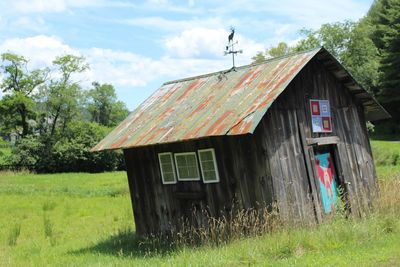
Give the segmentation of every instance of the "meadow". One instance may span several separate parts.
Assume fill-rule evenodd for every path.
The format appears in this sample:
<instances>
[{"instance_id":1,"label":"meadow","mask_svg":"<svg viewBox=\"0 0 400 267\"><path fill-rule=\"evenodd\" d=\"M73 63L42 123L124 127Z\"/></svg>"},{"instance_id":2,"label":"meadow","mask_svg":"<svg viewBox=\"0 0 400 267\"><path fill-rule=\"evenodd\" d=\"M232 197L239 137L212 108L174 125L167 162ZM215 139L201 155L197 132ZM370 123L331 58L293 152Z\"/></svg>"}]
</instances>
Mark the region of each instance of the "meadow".
<instances>
[{"instance_id":1,"label":"meadow","mask_svg":"<svg viewBox=\"0 0 400 267\"><path fill-rule=\"evenodd\" d=\"M323 224L305 227L281 227L272 233L259 236L241 237L222 245L217 245L210 243L199 246L159 246L140 241L136 237L126 176L125 172L117 172L96 174L80 173L58 174L40 174L4 172L0 173L0 249L0 266L244 266L370 266L400 266L400 168L400 164L394 165L392 160L400 149L400 143L376 143L382 141L373 141L374 151L383 146L387 147L381 150L391 155L388 160L382 160L377 168L381 193L374 212L364 218L346 218L340 215Z\"/></svg>"}]
</instances>

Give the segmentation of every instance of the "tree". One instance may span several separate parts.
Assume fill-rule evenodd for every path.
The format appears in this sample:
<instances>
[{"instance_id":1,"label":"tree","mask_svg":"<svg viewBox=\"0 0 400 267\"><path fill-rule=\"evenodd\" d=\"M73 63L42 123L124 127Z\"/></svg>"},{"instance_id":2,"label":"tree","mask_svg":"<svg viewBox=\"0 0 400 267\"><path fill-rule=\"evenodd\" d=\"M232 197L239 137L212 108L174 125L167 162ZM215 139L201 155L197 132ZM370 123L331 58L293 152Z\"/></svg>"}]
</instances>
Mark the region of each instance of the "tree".
<instances>
[{"instance_id":1,"label":"tree","mask_svg":"<svg viewBox=\"0 0 400 267\"><path fill-rule=\"evenodd\" d=\"M292 49L295 51L302 51L312 49L321 46L325 47L330 53L334 55L366 90L376 95L379 76L379 55L376 47L369 36L372 28L365 17L358 22L353 22L349 21L323 24L318 30L302 29L300 32L305 38L299 41L297 45Z\"/></svg>"},{"instance_id":2,"label":"tree","mask_svg":"<svg viewBox=\"0 0 400 267\"><path fill-rule=\"evenodd\" d=\"M398 124L400 121L400 0L379 0L374 3L368 15L371 23L374 27L371 37L381 56L380 67L380 71L381 73L379 85L380 89L377 95L379 99L389 111Z\"/></svg>"},{"instance_id":3,"label":"tree","mask_svg":"<svg viewBox=\"0 0 400 267\"><path fill-rule=\"evenodd\" d=\"M263 52L259 51L256 55L252 57L253 62L251 63L261 63L265 61L266 59L265 54Z\"/></svg>"},{"instance_id":4,"label":"tree","mask_svg":"<svg viewBox=\"0 0 400 267\"><path fill-rule=\"evenodd\" d=\"M299 32L306 37L296 45L294 49L296 51L301 51L315 48L319 46L323 46L333 55L341 61L344 54L347 50L348 45L352 37L353 30L356 24L356 23L349 21L341 22L323 24L318 30L303 29Z\"/></svg>"},{"instance_id":5,"label":"tree","mask_svg":"<svg viewBox=\"0 0 400 267\"><path fill-rule=\"evenodd\" d=\"M82 90L78 82L73 81L72 76L83 72L88 69L88 65L85 63L84 58L72 55L65 55L56 58L53 62L53 64L58 74L56 78L51 80L49 85L43 88L41 95L41 103L38 105L42 107L42 112L41 117L43 118L42 122L46 125L41 128L43 128L50 131L50 136L54 136L57 128L61 128L61 132L65 131L68 123L74 118L79 117L79 110L82 100Z\"/></svg>"},{"instance_id":6,"label":"tree","mask_svg":"<svg viewBox=\"0 0 400 267\"><path fill-rule=\"evenodd\" d=\"M276 47L272 47L266 51L266 54L272 57L278 57L283 56L287 54L292 52L294 50L288 44L284 42L280 42Z\"/></svg>"},{"instance_id":7,"label":"tree","mask_svg":"<svg viewBox=\"0 0 400 267\"><path fill-rule=\"evenodd\" d=\"M88 110L91 115L91 121L96 122L102 125L110 127L110 126L114 126L120 122L128 116L129 112L124 103L120 101L117 101L117 99L114 87L110 84L100 84L94 81L93 85L93 89L90 90L88 94L89 102L88 106Z\"/></svg>"},{"instance_id":8,"label":"tree","mask_svg":"<svg viewBox=\"0 0 400 267\"><path fill-rule=\"evenodd\" d=\"M28 168L38 172L46 173L63 172L96 172L109 171L124 168L124 161L122 151L116 151L90 152L90 149L102 139L111 129L93 122L81 121L73 121L68 126L63 135L55 140L48 140L52 137L48 135L28 135L18 141L13 149L9 162L13 165ZM49 143L51 146L49 150Z\"/></svg>"},{"instance_id":9,"label":"tree","mask_svg":"<svg viewBox=\"0 0 400 267\"><path fill-rule=\"evenodd\" d=\"M18 132L22 136L26 136L29 132L29 119L35 119L35 113L33 109L34 102L33 100L33 96L37 91L37 89L45 83L49 72L48 69L37 69L30 71L27 68L28 60L21 56L10 53L5 53L1 55L3 64L0 67L0 69L4 75L3 80L0 85L0 89L6 94L0 101L0 113L2 120L2 125L3 131L9 133L12 131Z\"/></svg>"},{"instance_id":10,"label":"tree","mask_svg":"<svg viewBox=\"0 0 400 267\"><path fill-rule=\"evenodd\" d=\"M292 52L293 50L293 48L288 45L288 44L284 42L280 42L276 47L271 47L264 52L257 52L257 54L256 55L252 57L253 63L260 63L264 61L269 58L280 57Z\"/></svg>"},{"instance_id":11,"label":"tree","mask_svg":"<svg viewBox=\"0 0 400 267\"><path fill-rule=\"evenodd\" d=\"M346 51L340 56L344 65L354 77L356 81L362 85L364 89L373 94L377 95L379 88L378 88L380 73L379 66L380 68L380 59L379 52L370 37L373 27L369 24L365 18L356 25L352 31L350 39L347 44Z\"/></svg>"}]
</instances>

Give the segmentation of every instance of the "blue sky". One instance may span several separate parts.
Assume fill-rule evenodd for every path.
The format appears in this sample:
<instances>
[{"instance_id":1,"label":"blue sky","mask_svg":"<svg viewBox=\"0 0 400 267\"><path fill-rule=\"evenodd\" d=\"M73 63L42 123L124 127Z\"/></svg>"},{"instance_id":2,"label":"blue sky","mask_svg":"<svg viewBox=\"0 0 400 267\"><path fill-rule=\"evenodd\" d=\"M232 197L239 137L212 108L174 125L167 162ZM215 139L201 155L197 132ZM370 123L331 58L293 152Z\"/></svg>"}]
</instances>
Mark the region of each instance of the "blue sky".
<instances>
[{"instance_id":1,"label":"blue sky","mask_svg":"<svg viewBox=\"0 0 400 267\"><path fill-rule=\"evenodd\" d=\"M238 65L248 64L255 53L275 45L282 40L293 45L299 38L298 31L302 28L318 28L321 24L346 20L357 20L366 14L373 0L315 0L245 1L241 0L219 1L187 1L153 0L146 1L108 0L0 0L0 53L10 51L24 56L30 59L30 69L50 65L54 57L68 53L84 56L92 68L79 78L87 89L93 81L113 84L116 89L118 97L132 110L146 98L165 81L231 68L231 58L224 57L223 52L231 25L236 28L235 36L244 52L238 56Z\"/></svg>"}]
</instances>

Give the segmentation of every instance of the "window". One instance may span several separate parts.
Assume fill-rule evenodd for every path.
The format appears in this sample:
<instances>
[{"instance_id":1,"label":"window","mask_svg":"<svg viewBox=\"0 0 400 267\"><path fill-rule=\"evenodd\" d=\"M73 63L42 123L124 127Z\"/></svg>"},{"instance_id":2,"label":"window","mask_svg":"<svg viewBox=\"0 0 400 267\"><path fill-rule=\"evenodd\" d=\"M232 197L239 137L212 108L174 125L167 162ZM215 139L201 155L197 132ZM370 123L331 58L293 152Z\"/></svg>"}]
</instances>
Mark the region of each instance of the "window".
<instances>
[{"instance_id":1,"label":"window","mask_svg":"<svg viewBox=\"0 0 400 267\"><path fill-rule=\"evenodd\" d=\"M174 154L178 177L178 180L183 181L187 181L200 180L199 170L198 168L197 157L195 152L189 152L185 153L180 153Z\"/></svg>"},{"instance_id":2,"label":"window","mask_svg":"<svg viewBox=\"0 0 400 267\"><path fill-rule=\"evenodd\" d=\"M160 153L158 154L160 167L161 171L162 180L163 184L172 184L176 183L176 176L172 158L172 153L166 152L168 153Z\"/></svg>"},{"instance_id":3,"label":"window","mask_svg":"<svg viewBox=\"0 0 400 267\"><path fill-rule=\"evenodd\" d=\"M218 172L215 155L214 149L204 149L202 150L198 150L200 161L201 170L204 183L208 183L219 182L219 177Z\"/></svg>"}]
</instances>

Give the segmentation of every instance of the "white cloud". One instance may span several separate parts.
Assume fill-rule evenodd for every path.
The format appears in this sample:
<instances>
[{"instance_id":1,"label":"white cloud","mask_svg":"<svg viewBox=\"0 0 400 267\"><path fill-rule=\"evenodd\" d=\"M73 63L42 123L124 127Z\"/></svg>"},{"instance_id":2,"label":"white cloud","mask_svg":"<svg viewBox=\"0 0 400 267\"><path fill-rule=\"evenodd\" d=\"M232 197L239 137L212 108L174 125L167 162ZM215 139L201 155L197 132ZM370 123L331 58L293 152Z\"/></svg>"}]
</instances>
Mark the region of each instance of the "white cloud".
<instances>
[{"instance_id":1,"label":"white cloud","mask_svg":"<svg viewBox=\"0 0 400 267\"><path fill-rule=\"evenodd\" d=\"M222 28L226 25L237 25L239 22L235 19L223 19L219 17L214 17L200 18L194 17L190 19L186 20L182 20L168 19L163 17L153 16L143 17L134 18L130 19L118 20L116 22L128 25L143 27L155 28L163 30L169 32L178 32L199 27L210 28Z\"/></svg>"},{"instance_id":2,"label":"white cloud","mask_svg":"<svg viewBox=\"0 0 400 267\"><path fill-rule=\"evenodd\" d=\"M23 16L22 16L13 21L13 27L19 28L23 28L29 30L37 32L39 32L43 31L47 29L47 27L43 18L39 17L34 18Z\"/></svg>"},{"instance_id":3,"label":"white cloud","mask_svg":"<svg viewBox=\"0 0 400 267\"><path fill-rule=\"evenodd\" d=\"M57 12L64 11L66 8L66 4L64 0L53 0L49 1L45 0L13 0L15 1L11 1L11 5L18 11L23 13L44 12Z\"/></svg>"},{"instance_id":4,"label":"white cloud","mask_svg":"<svg viewBox=\"0 0 400 267\"><path fill-rule=\"evenodd\" d=\"M175 58L166 56L156 60L138 55L133 53L97 48L92 48L84 52L90 64L91 68L89 73L91 80L95 80L104 83L111 83L115 85L137 87L141 87L145 86L149 83L161 79L163 81L197 75L229 68L230 64L226 58L214 59L184 58Z\"/></svg>"},{"instance_id":5,"label":"white cloud","mask_svg":"<svg viewBox=\"0 0 400 267\"><path fill-rule=\"evenodd\" d=\"M188 5L189 7L193 7L195 4L195 0L188 0Z\"/></svg>"},{"instance_id":6,"label":"white cloud","mask_svg":"<svg viewBox=\"0 0 400 267\"><path fill-rule=\"evenodd\" d=\"M180 54L173 53L174 50L169 51L167 55L159 59L154 59L142 56L134 53L100 48L92 48L80 50L72 47L66 44L60 39L54 36L39 35L34 37L9 39L0 44L0 54L9 51L26 57L29 61L29 68L38 68L46 66L50 66L55 57L65 54L83 55L86 59L91 68L78 78L87 86L93 81L98 81L102 83L111 83L117 86L142 87L153 81L175 79L227 69L231 67L230 58L222 56L226 36L227 32L221 29L195 29L187 34L182 33L178 38L178 43L170 42L170 49L180 45ZM238 56L238 63L242 62L249 63L251 55L255 55L253 51L263 48L259 45L238 35L238 38L242 44L251 44L253 50L249 50L246 54ZM191 38L196 35L200 36L197 39L193 37L192 42L189 42ZM208 35L208 38L202 39L202 34ZM196 40L200 44L195 44ZM222 37L218 37L220 33Z\"/></svg>"},{"instance_id":7,"label":"white cloud","mask_svg":"<svg viewBox=\"0 0 400 267\"><path fill-rule=\"evenodd\" d=\"M0 54L8 51L25 57L30 60L30 66L34 68L46 66L50 66L55 57L65 54L72 54L79 55L79 51L65 44L58 38L54 36L38 35L37 36L25 38L14 38L5 40L4 42L0 44Z\"/></svg>"},{"instance_id":8,"label":"white cloud","mask_svg":"<svg viewBox=\"0 0 400 267\"><path fill-rule=\"evenodd\" d=\"M229 32L224 29L195 28L183 31L180 35L172 37L166 39L165 44L169 55L174 57L183 58L219 59L223 56L224 49L227 43L227 39ZM236 48L245 50L243 54L238 56L239 61L249 60L258 51L262 51L266 48L261 44L255 42L241 35L236 33L234 39L238 41ZM241 58L245 60L240 60Z\"/></svg>"},{"instance_id":9,"label":"white cloud","mask_svg":"<svg viewBox=\"0 0 400 267\"><path fill-rule=\"evenodd\" d=\"M333 1L329 0L305 0L301 1L295 0L285 0L275 1L255 0L251 1L241 0L230 0L229 5L224 4L218 5L209 11L213 13L220 14L221 16L238 12L249 12L255 14L263 13L268 14L275 18L290 20L290 23L295 24L300 24L307 27L319 27L323 23L333 22L348 19L357 20L364 14L371 4L365 1L349 0L337 0Z\"/></svg>"},{"instance_id":10,"label":"white cloud","mask_svg":"<svg viewBox=\"0 0 400 267\"><path fill-rule=\"evenodd\" d=\"M225 37L229 35L224 29L220 29L194 28L192 29L183 31L180 35L172 37L166 39L165 43L167 50L170 55L185 58L193 57L194 58L207 58L212 57L214 58L223 55L223 50L226 43Z\"/></svg>"},{"instance_id":11,"label":"white cloud","mask_svg":"<svg viewBox=\"0 0 400 267\"><path fill-rule=\"evenodd\" d=\"M154 6L161 6L166 5L168 4L168 0L147 0L147 4Z\"/></svg>"},{"instance_id":12,"label":"white cloud","mask_svg":"<svg viewBox=\"0 0 400 267\"><path fill-rule=\"evenodd\" d=\"M12 0L10 5L15 11L23 13L38 13L61 12L65 11L69 8L78 8L100 6L106 6L110 7L117 6L121 7L126 6L134 6L130 3L125 1L99 0L45 0Z\"/></svg>"}]
</instances>

